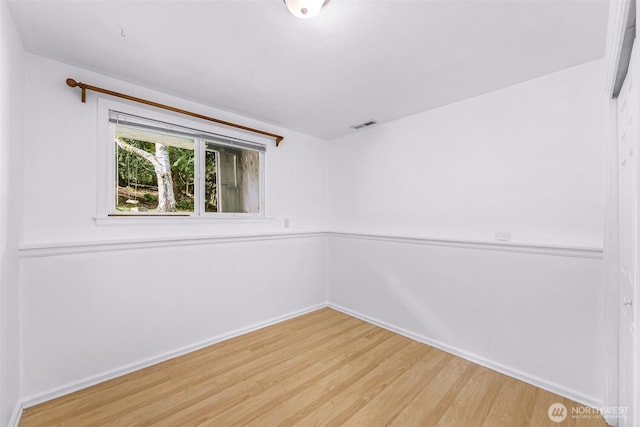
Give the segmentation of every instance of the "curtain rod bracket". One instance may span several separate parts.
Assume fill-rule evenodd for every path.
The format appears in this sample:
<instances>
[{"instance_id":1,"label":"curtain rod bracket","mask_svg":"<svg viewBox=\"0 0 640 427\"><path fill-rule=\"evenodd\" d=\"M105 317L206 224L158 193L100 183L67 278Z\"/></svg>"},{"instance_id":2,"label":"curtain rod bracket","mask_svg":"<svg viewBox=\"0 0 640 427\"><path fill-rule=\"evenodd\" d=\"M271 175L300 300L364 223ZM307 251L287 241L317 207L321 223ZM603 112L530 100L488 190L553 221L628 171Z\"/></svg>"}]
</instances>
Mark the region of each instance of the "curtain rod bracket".
<instances>
[{"instance_id":1,"label":"curtain rod bracket","mask_svg":"<svg viewBox=\"0 0 640 427\"><path fill-rule=\"evenodd\" d=\"M227 126L270 137L275 139L276 148L285 137L279 135L256 129L230 122L206 116L155 102L112 91L98 87L85 84L77 81L71 78L67 78L65 83L71 88L80 87L82 92L81 99L82 103L86 103L86 91L91 90L108 95L125 99L158 108L213 122Z\"/></svg>"}]
</instances>

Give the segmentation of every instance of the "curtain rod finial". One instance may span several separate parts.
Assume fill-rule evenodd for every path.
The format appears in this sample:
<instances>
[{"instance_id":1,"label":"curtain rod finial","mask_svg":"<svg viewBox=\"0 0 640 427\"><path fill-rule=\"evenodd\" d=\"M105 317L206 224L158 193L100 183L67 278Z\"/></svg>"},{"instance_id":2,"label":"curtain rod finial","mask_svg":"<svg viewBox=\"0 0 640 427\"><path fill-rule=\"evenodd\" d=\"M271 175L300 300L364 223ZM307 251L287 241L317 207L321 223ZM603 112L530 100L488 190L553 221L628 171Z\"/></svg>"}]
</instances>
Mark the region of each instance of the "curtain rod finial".
<instances>
[{"instance_id":1,"label":"curtain rod finial","mask_svg":"<svg viewBox=\"0 0 640 427\"><path fill-rule=\"evenodd\" d=\"M71 78L67 78L69 79L66 79L66 84L70 87L76 87L78 86L78 82Z\"/></svg>"}]
</instances>

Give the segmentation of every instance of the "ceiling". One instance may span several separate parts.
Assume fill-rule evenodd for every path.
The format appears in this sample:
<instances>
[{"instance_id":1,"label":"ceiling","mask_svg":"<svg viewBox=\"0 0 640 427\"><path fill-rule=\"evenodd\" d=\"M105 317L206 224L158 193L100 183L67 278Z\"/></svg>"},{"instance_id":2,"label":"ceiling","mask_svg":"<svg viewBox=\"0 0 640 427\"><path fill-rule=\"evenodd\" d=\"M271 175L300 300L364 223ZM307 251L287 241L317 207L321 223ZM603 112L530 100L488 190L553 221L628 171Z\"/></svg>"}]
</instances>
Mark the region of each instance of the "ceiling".
<instances>
[{"instance_id":1,"label":"ceiling","mask_svg":"<svg viewBox=\"0 0 640 427\"><path fill-rule=\"evenodd\" d=\"M470 1L448 0L332 0L316 19L302 20L291 15L281 0L121 1L55 1L14 0L9 3L27 51L178 96L327 139L355 131L349 126L373 119L383 123L603 57L609 3L597 0L476 0Z\"/></svg>"}]
</instances>

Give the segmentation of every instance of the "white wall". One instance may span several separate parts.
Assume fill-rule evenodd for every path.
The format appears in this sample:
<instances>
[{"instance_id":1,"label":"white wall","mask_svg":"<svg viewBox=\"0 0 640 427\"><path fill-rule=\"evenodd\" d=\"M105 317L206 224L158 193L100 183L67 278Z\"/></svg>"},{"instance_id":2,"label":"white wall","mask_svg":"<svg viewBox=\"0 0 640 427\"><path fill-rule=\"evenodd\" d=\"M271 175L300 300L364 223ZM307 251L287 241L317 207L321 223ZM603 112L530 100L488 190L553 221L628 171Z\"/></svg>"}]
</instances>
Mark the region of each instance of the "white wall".
<instances>
[{"instance_id":1,"label":"white wall","mask_svg":"<svg viewBox=\"0 0 640 427\"><path fill-rule=\"evenodd\" d=\"M326 238L324 234L327 224L326 142L314 138L247 119L33 55L26 55L26 105L24 227L21 257L21 396L30 404L145 364L244 329L326 303ZM64 80L68 78L285 135L285 139L277 149L273 143L267 149L267 213L273 220L205 222L171 224L169 220L159 225L96 225L92 218L96 215L97 95L89 91L86 105L80 102L80 90L68 88ZM162 244L139 244L150 239L164 239ZM283 220L290 217L291 229L284 230Z\"/></svg>"},{"instance_id":2,"label":"white wall","mask_svg":"<svg viewBox=\"0 0 640 427\"><path fill-rule=\"evenodd\" d=\"M17 406L19 394L19 380L18 289L19 285L18 268L18 243L21 220L21 181L20 176L23 121L24 71L24 62L22 45L16 30L6 0L0 2L0 425L6 425Z\"/></svg>"},{"instance_id":3,"label":"white wall","mask_svg":"<svg viewBox=\"0 0 640 427\"><path fill-rule=\"evenodd\" d=\"M330 208L330 230L350 233L331 237L329 249L329 300L339 306L520 377L586 403L599 404L603 400L604 336L602 297L602 225L606 107L602 95L602 61L595 61L458 103L389 123L331 141L329 168ZM496 231L512 232L513 242L506 245L492 242ZM414 238L400 239L377 237L373 234ZM585 255L573 247L592 247ZM451 240L447 246L429 239Z\"/></svg>"},{"instance_id":4,"label":"white wall","mask_svg":"<svg viewBox=\"0 0 640 427\"><path fill-rule=\"evenodd\" d=\"M605 105L601 96L602 78L602 61L595 61L494 92L355 133L331 142L329 172L330 204L330 229L341 231L356 231L493 241L495 231L511 232L515 242L602 247L602 209Z\"/></svg>"}]
</instances>

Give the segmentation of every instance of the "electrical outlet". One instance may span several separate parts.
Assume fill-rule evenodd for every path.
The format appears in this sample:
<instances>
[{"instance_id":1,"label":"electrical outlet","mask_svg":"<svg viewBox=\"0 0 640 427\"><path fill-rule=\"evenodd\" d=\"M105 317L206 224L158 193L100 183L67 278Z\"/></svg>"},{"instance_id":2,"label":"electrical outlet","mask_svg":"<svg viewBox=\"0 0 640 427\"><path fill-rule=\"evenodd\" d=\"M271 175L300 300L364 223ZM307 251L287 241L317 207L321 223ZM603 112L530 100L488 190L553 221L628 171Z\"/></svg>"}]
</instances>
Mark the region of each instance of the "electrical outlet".
<instances>
[{"instance_id":1,"label":"electrical outlet","mask_svg":"<svg viewBox=\"0 0 640 427\"><path fill-rule=\"evenodd\" d=\"M510 232L495 232L494 237L496 241L510 241L512 240Z\"/></svg>"}]
</instances>

